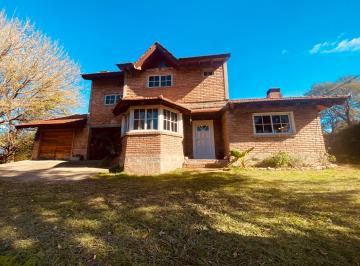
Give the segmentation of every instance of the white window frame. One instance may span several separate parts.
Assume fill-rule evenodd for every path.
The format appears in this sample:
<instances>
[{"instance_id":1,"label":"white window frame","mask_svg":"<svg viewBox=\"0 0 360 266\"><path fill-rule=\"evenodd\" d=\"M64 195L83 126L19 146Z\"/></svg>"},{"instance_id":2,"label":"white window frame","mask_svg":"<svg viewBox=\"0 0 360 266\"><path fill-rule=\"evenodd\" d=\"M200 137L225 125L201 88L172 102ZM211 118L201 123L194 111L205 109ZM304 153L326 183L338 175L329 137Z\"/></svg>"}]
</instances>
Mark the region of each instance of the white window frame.
<instances>
[{"instance_id":1,"label":"white window frame","mask_svg":"<svg viewBox=\"0 0 360 266\"><path fill-rule=\"evenodd\" d=\"M113 105L117 104L116 97L119 96L119 100L121 100L123 96L124 95L117 93L119 94L108 94L104 95L104 105L110 106ZM112 97L110 96L115 96L115 102L113 103L106 103L106 98L108 97Z\"/></svg>"},{"instance_id":2,"label":"white window frame","mask_svg":"<svg viewBox=\"0 0 360 266\"><path fill-rule=\"evenodd\" d=\"M159 130L159 108L155 107L138 107L133 109L133 112L135 112L135 110L145 110L144 127L144 129L137 129L133 128L134 131L155 131ZM148 110L155 110L153 109L157 109L158 114L157 121L158 124L157 129L149 129L147 128L147 124L148 118L147 120ZM133 125L135 121L135 118L133 115ZM140 122L140 119L139 120Z\"/></svg>"},{"instance_id":3,"label":"white window frame","mask_svg":"<svg viewBox=\"0 0 360 266\"><path fill-rule=\"evenodd\" d=\"M292 111L290 112L274 112L258 113L254 113L252 114L252 118L253 132L255 136L274 136L291 135L296 134L296 129L295 125L293 112ZM290 126L291 128L290 132L275 132L273 126L272 116L276 116L277 115L288 115L289 119ZM272 127L273 132L271 133L257 133L256 131L255 120L255 116L270 116L271 127Z\"/></svg>"},{"instance_id":4,"label":"white window frame","mask_svg":"<svg viewBox=\"0 0 360 266\"><path fill-rule=\"evenodd\" d=\"M173 78L173 74L152 74L147 76L147 88L152 89L163 88L167 88L172 87L174 83ZM171 78L171 85L169 86L161 86L161 76L170 76ZM150 77L154 77L152 76L158 76L159 78L159 86L150 87L149 85L150 83Z\"/></svg>"},{"instance_id":5,"label":"white window frame","mask_svg":"<svg viewBox=\"0 0 360 266\"><path fill-rule=\"evenodd\" d=\"M168 109L163 109L163 130L166 131L177 133L179 132L179 126L178 119L179 121L179 116L178 112L174 112L169 110ZM170 129L165 129L164 127L165 121L169 121ZM165 119L165 110L170 113L170 119ZM175 114L176 116L176 122L172 120L172 114ZM173 125L176 125L176 131L173 131L172 128Z\"/></svg>"},{"instance_id":6,"label":"white window frame","mask_svg":"<svg viewBox=\"0 0 360 266\"><path fill-rule=\"evenodd\" d=\"M143 106L133 106L123 115L121 125L122 125L121 130L121 134L123 137L126 133L135 132L161 132L174 134L183 136L183 125L182 114L176 110L160 105L145 105L147 106L141 105ZM134 129L134 113L135 109L157 109L158 111L158 129L146 129L147 125L146 124L147 123L146 114L145 116L145 129ZM164 110L166 110L177 114L177 132L176 132L169 130L165 130L163 126L164 122ZM128 124L129 126L127 130L126 129L125 120L126 114L128 117Z\"/></svg>"}]
</instances>

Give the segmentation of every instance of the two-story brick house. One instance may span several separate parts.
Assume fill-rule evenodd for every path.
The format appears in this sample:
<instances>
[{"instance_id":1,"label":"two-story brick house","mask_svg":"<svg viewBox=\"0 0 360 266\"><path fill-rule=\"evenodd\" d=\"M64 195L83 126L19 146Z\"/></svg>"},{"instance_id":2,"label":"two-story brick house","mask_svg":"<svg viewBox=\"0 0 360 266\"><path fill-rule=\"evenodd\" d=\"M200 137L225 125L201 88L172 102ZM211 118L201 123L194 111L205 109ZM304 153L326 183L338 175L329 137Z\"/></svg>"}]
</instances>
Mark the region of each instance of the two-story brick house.
<instances>
[{"instance_id":1,"label":"two-story brick house","mask_svg":"<svg viewBox=\"0 0 360 266\"><path fill-rule=\"evenodd\" d=\"M255 146L252 156L259 159L278 151L285 151L296 154L314 163L326 151L320 124L319 111L330 106L343 103L348 96L318 97L282 97L280 89L269 89L265 98L230 100L227 76L227 64L230 54L226 54L181 58L176 57L158 43L154 43L136 62L118 64L119 71L84 74L83 78L92 82L89 110L89 115L78 115L48 120L36 121L19 125L18 128L38 127L38 132L33 151L33 159L73 159L77 158L92 159L101 159L107 156L118 158L120 165L128 172L140 174L160 173L182 167L186 158L201 160L227 159L231 149L236 148L242 150Z\"/></svg>"}]
</instances>

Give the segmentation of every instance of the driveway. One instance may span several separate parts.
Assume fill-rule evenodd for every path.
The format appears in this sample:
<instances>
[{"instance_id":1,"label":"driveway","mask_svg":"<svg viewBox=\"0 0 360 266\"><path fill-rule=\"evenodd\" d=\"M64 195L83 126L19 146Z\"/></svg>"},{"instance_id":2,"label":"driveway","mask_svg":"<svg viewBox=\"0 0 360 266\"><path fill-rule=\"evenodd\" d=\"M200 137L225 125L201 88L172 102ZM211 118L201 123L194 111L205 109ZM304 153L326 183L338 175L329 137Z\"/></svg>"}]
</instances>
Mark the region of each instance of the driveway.
<instances>
[{"instance_id":1,"label":"driveway","mask_svg":"<svg viewBox=\"0 0 360 266\"><path fill-rule=\"evenodd\" d=\"M57 182L64 181L74 181L86 179L102 172L108 172L107 169L97 167L97 164L93 162L69 162L57 160L31 161L28 160L4 164L0 165L0 179L11 179L17 181L25 181L23 182L34 181Z\"/></svg>"}]
</instances>

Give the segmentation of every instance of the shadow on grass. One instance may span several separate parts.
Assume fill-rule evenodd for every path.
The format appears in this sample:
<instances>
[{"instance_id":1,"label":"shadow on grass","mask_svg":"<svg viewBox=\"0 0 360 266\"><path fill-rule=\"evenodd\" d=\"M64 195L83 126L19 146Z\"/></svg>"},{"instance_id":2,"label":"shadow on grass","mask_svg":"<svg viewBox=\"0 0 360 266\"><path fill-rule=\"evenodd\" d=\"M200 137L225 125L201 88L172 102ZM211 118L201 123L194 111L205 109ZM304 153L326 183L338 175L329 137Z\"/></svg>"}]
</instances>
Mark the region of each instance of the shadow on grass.
<instances>
[{"instance_id":1,"label":"shadow on grass","mask_svg":"<svg viewBox=\"0 0 360 266\"><path fill-rule=\"evenodd\" d=\"M359 186L345 190L346 180L342 187L329 189L302 179L303 185L289 186L290 180L255 178L252 172L211 172L207 173L189 172L181 172L163 175L135 177L123 174L100 177L96 179L60 184L29 183L17 185L0 181L0 264L22 263L70 265L78 264L97 265L129 265L134 264L183 265L298 264L355 264L360 262Z\"/></svg>"}]
</instances>

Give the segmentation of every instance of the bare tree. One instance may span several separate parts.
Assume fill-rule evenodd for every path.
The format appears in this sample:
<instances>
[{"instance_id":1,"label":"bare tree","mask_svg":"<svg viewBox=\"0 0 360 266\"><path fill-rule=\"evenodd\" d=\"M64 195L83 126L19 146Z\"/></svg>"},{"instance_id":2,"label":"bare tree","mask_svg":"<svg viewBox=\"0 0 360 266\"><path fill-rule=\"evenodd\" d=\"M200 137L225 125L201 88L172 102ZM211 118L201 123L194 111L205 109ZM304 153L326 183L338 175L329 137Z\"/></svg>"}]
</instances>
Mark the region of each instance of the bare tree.
<instances>
[{"instance_id":1,"label":"bare tree","mask_svg":"<svg viewBox=\"0 0 360 266\"><path fill-rule=\"evenodd\" d=\"M335 82L330 82L320 83L313 85L311 89L306 95L340 95L349 94L351 97L342 105L334 106L323 111L321 113L322 122L324 130L329 132L333 132L344 127L351 125L360 121L360 82L357 76L350 76L341 78Z\"/></svg>"},{"instance_id":2,"label":"bare tree","mask_svg":"<svg viewBox=\"0 0 360 266\"><path fill-rule=\"evenodd\" d=\"M54 42L37 30L28 21L23 22L16 18L8 19L4 12L0 12L0 153L5 161L11 161L16 151L17 133L15 127L19 122L65 114L78 105L80 99L79 72L79 67L70 59L61 46Z\"/></svg>"}]
</instances>

